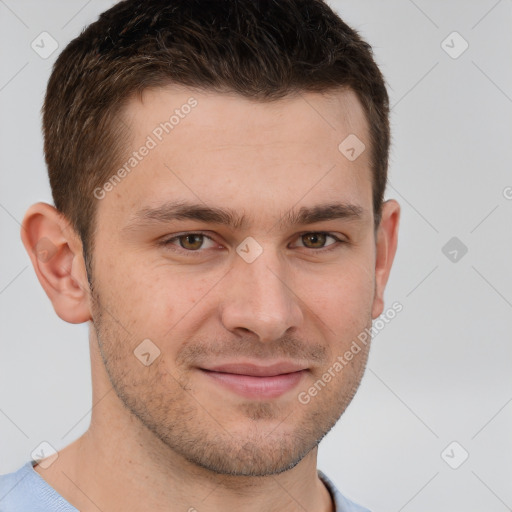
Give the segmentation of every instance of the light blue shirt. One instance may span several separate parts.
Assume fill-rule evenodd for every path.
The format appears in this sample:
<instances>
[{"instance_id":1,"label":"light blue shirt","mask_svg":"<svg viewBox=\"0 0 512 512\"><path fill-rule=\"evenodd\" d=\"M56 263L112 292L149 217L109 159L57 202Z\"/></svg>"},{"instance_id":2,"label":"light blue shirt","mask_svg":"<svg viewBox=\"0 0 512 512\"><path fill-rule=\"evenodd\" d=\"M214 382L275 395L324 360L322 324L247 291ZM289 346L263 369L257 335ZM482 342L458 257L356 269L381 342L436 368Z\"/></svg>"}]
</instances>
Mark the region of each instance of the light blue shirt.
<instances>
[{"instance_id":1,"label":"light blue shirt","mask_svg":"<svg viewBox=\"0 0 512 512\"><path fill-rule=\"evenodd\" d=\"M79 511L57 493L33 468L33 462L29 461L16 471L5 475L0 475L0 512L77 512ZM369 512L369 511L344 497L333 484L319 469L318 471L319 478L325 483L335 502L335 512Z\"/></svg>"}]
</instances>

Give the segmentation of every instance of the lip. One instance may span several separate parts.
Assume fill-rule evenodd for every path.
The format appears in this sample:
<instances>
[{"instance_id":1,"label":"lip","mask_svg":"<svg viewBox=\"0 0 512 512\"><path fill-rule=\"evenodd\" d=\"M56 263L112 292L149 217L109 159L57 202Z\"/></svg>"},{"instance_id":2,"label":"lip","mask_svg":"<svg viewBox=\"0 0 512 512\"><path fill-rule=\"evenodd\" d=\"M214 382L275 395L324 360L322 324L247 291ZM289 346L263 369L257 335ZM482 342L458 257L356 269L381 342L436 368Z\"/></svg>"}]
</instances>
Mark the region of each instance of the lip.
<instances>
[{"instance_id":1,"label":"lip","mask_svg":"<svg viewBox=\"0 0 512 512\"><path fill-rule=\"evenodd\" d=\"M202 369L210 371L226 373L262 377L271 377L296 372L307 369L306 366L290 362L278 362L271 365L265 366L249 363L234 362L210 367L200 368Z\"/></svg>"},{"instance_id":2,"label":"lip","mask_svg":"<svg viewBox=\"0 0 512 512\"><path fill-rule=\"evenodd\" d=\"M297 386L308 370L302 366L290 363L278 363L268 366L239 363L231 363L209 368L200 368L201 372L212 382L241 396L253 399L270 399L279 397Z\"/></svg>"}]
</instances>

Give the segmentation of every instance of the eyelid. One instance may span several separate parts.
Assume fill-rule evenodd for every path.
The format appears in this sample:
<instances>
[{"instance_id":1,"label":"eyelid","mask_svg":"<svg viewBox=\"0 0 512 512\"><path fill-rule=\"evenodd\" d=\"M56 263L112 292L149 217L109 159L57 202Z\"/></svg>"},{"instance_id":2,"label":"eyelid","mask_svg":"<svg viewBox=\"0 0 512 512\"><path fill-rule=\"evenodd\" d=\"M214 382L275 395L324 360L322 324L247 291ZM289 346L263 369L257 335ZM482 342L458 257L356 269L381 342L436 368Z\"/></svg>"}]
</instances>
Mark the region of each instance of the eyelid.
<instances>
[{"instance_id":1,"label":"eyelid","mask_svg":"<svg viewBox=\"0 0 512 512\"><path fill-rule=\"evenodd\" d=\"M158 244L167 247L175 247L178 252L184 252L189 254L192 253L202 253L201 249L195 251L187 250L183 248L178 246L174 246L173 242L178 240L179 238L192 235L200 235L206 238L212 242L217 243L214 239L205 232L199 231L187 231L180 233L174 234L170 237L162 239Z\"/></svg>"},{"instance_id":2,"label":"eyelid","mask_svg":"<svg viewBox=\"0 0 512 512\"><path fill-rule=\"evenodd\" d=\"M297 234L297 240L301 239L303 235L312 234L322 234L334 239L334 243L332 243L324 247L317 249L313 249L306 247L303 245L298 247L303 247L307 249L310 249L314 251L320 252L323 250L327 250L328 247L336 246L340 243L348 243L333 233L324 231L305 231Z\"/></svg>"},{"instance_id":3,"label":"eyelid","mask_svg":"<svg viewBox=\"0 0 512 512\"><path fill-rule=\"evenodd\" d=\"M192 250L188 250L171 243L182 237L192 235L201 235L208 239L212 242L217 243L214 239L205 232L201 231L187 231L181 233L173 234L170 238L165 238L159 242L159 245L169 248L173 251L189 256L200 255L206 250L204 249ZM340 238L332 232L310 230L312 231L304 231L297 234L295 236L297 240L307 234L324 234L329 237L333 238L336 241L322 248L309 248L303 245L302 246L298 246L318 254L338 248L341 245L349 242Z\"/></svg>"}]
</instances>

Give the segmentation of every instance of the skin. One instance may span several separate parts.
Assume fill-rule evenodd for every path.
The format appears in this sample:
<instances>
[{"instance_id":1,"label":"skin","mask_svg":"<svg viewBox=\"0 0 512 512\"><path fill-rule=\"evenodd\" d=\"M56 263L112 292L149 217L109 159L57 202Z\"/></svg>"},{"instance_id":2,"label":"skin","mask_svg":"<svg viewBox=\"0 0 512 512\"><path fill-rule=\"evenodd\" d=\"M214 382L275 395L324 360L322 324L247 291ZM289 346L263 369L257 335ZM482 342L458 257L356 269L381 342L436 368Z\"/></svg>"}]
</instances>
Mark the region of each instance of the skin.
<instances>
[{"instance_id":1,"label":"skin","mask_svg":"<svg viewBox=\"0 0 512 512\"><path fill-rule=\"evenodd\" d=\"M342 414L355 393L364 372L369 344L306 405L296 397L312 386L384 308L383 296L396 250L400 210L397 201L386 200L377 234L374 230L367 122L354 92L303 93L270 103L254 102L236 95L194 91L174 86L145 91L142 101L132 98L123 115L132 130L127 155L141 146L155 127L193 96L199 104L110 192L97 203L98 228L95 237L92 274L93 290L89 289L80 240L65 218L47 203L36 203L26 212L21 235L39 279L57 313L65 322L89 322L93 396L92 420L88 432L59 452L59 458L46 469L38 464L34 469L79 511L196 510L203 512L231 510L332 512L331 496L316 474L317 445ZM235 361L256 361L265 366L277 360L298 361L308 369L297 386L277 398L263 399L242 397L212 381L199 367ZM248 219L244 228L188 219L155 224L134 224L135 211L173 199L230 208ZM304 225L282 225L277 222L292 210L342 201L361 206L363 213L359 220L340 218ZM352 132L366 144L366 151L350 162L337 147ZM132 352L148 337L161 352L150 366L143 365ZM248 264L235 250L250 235L264 250L256 260ZM57 249L51 259L37 258L33 248L45 236ZM158 241L199 230L211 238L175 239L166 247ZM303 236L313 232L329 233L326 239ZM337 244L330 234L346 242Z\"/></svg>"}]
</instances>

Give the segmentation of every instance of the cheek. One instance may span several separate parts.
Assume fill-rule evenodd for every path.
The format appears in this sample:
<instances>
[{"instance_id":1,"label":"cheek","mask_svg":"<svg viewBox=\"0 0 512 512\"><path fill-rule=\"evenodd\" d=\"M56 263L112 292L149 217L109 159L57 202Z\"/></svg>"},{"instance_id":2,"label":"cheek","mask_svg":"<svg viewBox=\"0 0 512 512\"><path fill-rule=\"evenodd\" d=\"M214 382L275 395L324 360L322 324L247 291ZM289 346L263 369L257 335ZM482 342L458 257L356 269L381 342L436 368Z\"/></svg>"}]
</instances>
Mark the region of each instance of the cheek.
<instances>
[{"instance_id":1,"label":"cheek","mask_svg":"<svg viewBox=\"0 0 512 512\"><path fill-rule=\"evenodd\" d=\"M117 322L118 326L138 338L152 337L147 331L147 327L155 324L155 319L159 317L162 306L162 296L165 292L165 284L153 277L149 268L142 262L135 262L124 256L122 251L112 251L111 255L103 253L102 258L98 260L95 270L95 288L101 300L101 305Z\"/></svg>"},{"instance_id":2,"label":"cheek","mask_svg":"<svg viewBox=\"0 0 512 512\"><path fill-rule=\"evenodd\" d=\"M201 276L168 264L140 258L136 261L125 260L124 265L105 265L102 275L101 285L103 302L132 334L140 338L163 340L167 339L171 333L176 334L193 320L203 316L205 312L201 305L207 303L208 292L213 289L222 276L215 271Z\"/></svg>"},{"instance_id":3,"label":"cheek","mask_svg":"<svg viewBox=\"0 0 512 512\"><path fill-rule=\"evenodd\" d=\"M361 258L354 257L344 265L316 279L308 280L309 285L303 296L308 297L308 305L336 335L340 334L344 336L349 332L366 327L371 315L374 292L374 277L371 264L366 262Z\"/></svg>"}]
</instances>

